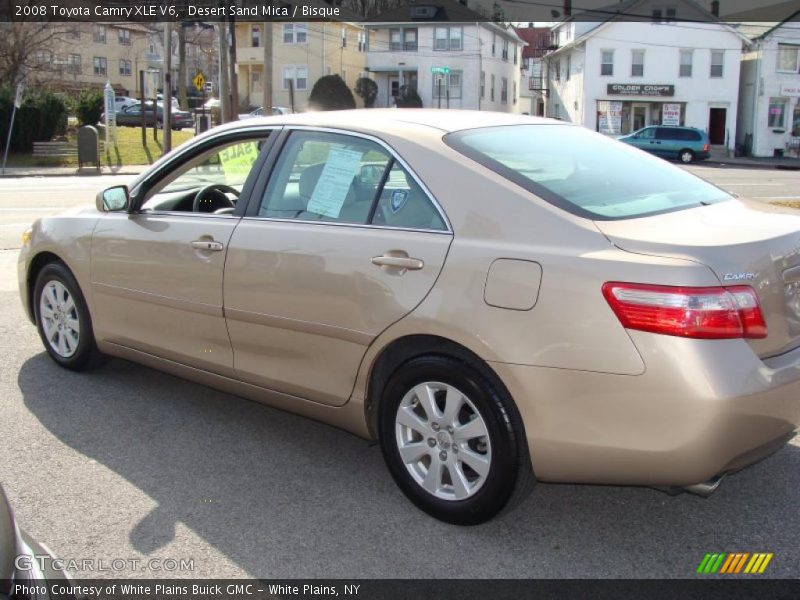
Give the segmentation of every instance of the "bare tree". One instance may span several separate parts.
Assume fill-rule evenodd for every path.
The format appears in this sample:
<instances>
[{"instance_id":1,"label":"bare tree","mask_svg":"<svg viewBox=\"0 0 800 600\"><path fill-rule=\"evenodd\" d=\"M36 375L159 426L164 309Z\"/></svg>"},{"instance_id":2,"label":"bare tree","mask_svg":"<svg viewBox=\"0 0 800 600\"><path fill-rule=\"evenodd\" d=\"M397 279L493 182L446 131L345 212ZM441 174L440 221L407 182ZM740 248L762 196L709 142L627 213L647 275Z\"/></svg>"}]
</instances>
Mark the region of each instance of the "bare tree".
<instances>
[{"instance_id":1,"label":"bare tree","mask_svg":"<svg viewBox=\"0 0 800 600\"><path fill-rule=\"evenodd\" d=\"M45 82L53 77L54 61L54 54L65 39L69 30L79 26L79 24L27 22L2 22L0 26L0 81L9 83L13 86L24 79Z\"/></svg>"}]
</instances>

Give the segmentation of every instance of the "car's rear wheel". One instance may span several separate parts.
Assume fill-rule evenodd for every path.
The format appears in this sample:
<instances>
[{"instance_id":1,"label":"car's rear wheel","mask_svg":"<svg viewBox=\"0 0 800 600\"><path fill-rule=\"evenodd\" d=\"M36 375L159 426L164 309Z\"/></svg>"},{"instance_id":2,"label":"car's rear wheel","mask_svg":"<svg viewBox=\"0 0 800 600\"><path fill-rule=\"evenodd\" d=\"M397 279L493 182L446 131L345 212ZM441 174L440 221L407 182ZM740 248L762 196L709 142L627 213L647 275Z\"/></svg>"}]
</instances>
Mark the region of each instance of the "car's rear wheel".
<instances>
[{"instance_id":1,"label":"car's rear wheel","mask_svg":"<svg viewBox=\"0 0 800 600\"><path fill-rule=\"evenodd\" d=\"M695 160L695 156L692 150L688 149L684 149L679 152L679 158L682 163L687 164L691 163Z\"/></svg>"},{"instance_id":2,"label":"car's rear wheel","mask_svg":"<svg viewBox=\"0 0 800 600\"><path fill-rule=\"evenodd\" d=\"M54 262L45 266L37 276L34 291L34 307L38 331L47 352L61 366L74 370L83 370L96 365L102 360L102 356L97 349L92 330L91 320L84 297L73 275L63 263Z\"/></svg>"},{"instance_id":3,"label":"car's rear wheel","mask_svg":"<svg viewBox=\"0 0 800 600\"><path fill-rule=\"evenodd\" d=\"M526 494L534 480L521 420L509 396L475 370L462 362L442 356L426 356L414 359L402 366L391 378L384 392L380 408L380 436L383 455L393 477L406 496L420 508L438 519L455 524L470 525L485 522Z\"/></svg>"}]
</instances>

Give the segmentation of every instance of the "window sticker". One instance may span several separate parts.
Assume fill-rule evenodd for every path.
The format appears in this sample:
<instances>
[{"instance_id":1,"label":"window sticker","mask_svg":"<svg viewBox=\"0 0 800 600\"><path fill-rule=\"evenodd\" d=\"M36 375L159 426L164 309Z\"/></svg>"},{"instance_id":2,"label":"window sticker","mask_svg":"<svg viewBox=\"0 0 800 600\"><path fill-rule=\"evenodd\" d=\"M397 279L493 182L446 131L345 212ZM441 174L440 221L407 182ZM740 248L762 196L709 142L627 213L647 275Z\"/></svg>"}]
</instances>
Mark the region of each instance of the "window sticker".
<instances>
[{"instance_id":1,"label":"window sticker","mask_svg":"<svg viewBox=\"0 0 800 600\"><path fill-rule=\"evenodd\" d=\"M258 156L259 151L257 142L245 142L226 148L219 152L219 160L223 170L226 184L231 185L241 184L245 181L255 162Z\"/></svg>"},{"instance_id":2,"label":"window sticker","mask_svg":"<svg viewBox=\"0 0 800 600\"><path fill-rule=\"evenodd\" d=\"M410 193L406 190L393 190L390 197L390 206L392 214L398 213L405 205L407 201Z\"/></svg>"},{"instance_id":3,"label":"window sticker","mask_svg":"<svg viewBox=\"0 0 800 600\"><path fill-rule=\"evenodd\" d=\"M338 218L354 178L359 171L362 156L361 152L339 148L331 148L325 165L315 186L307 207L307 211L331 218Z\"/></svg>"}]
</instances>

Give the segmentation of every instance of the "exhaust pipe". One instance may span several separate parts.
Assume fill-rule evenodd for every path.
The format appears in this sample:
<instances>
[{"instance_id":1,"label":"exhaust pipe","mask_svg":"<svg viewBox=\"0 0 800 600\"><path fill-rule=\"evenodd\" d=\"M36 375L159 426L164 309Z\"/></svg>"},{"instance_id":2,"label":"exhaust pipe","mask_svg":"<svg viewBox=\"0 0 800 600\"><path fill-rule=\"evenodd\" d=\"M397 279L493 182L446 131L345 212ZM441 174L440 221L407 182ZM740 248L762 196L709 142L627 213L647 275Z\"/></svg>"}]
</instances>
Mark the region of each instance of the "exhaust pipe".
<instances>
[{"instance_id":1,"label":"exhaust pipe","mask_svg":"<svg viewBox=\"0 0 800 600\"><path fill-rule=\"evenodd\" d=\"M719 486L724 476L725 475L717 475L706 481L692 485L683 487L683 490L690 493L706 498L710 496Z\"/></svg>"}]
</instances>

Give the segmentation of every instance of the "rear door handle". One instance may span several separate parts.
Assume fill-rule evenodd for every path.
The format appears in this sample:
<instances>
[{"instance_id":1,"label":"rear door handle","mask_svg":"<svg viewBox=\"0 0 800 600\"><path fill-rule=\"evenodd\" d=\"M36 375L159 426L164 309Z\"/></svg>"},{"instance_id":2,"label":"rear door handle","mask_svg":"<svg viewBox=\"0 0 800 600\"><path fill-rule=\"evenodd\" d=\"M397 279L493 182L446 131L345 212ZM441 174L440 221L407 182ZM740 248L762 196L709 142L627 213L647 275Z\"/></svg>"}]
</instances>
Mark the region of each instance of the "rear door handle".
<instances>
[{"instance_id":1,"label":"rear door handle","mask_svg":"<svg viewBox=\"0 0 800 600\"><path fill-rule=\"evenodd\" d=\"M415 258L399 256L391 256L383 255L374 257L370 260L374 265L402 270L419 270L424 267L424 263L422 260Z\"/></svg>"},{"instance_id":2,"label":"rear door handle","mask_svg":"<svg viewBox=\"0 0 800 600\"><path fill-rule=\"evenodd\" d=\"M210 240L196 240L191 242L192 248L200 250L213 251L221 251L225 248L222 242Z\"/></svg>"}]
</instances>

